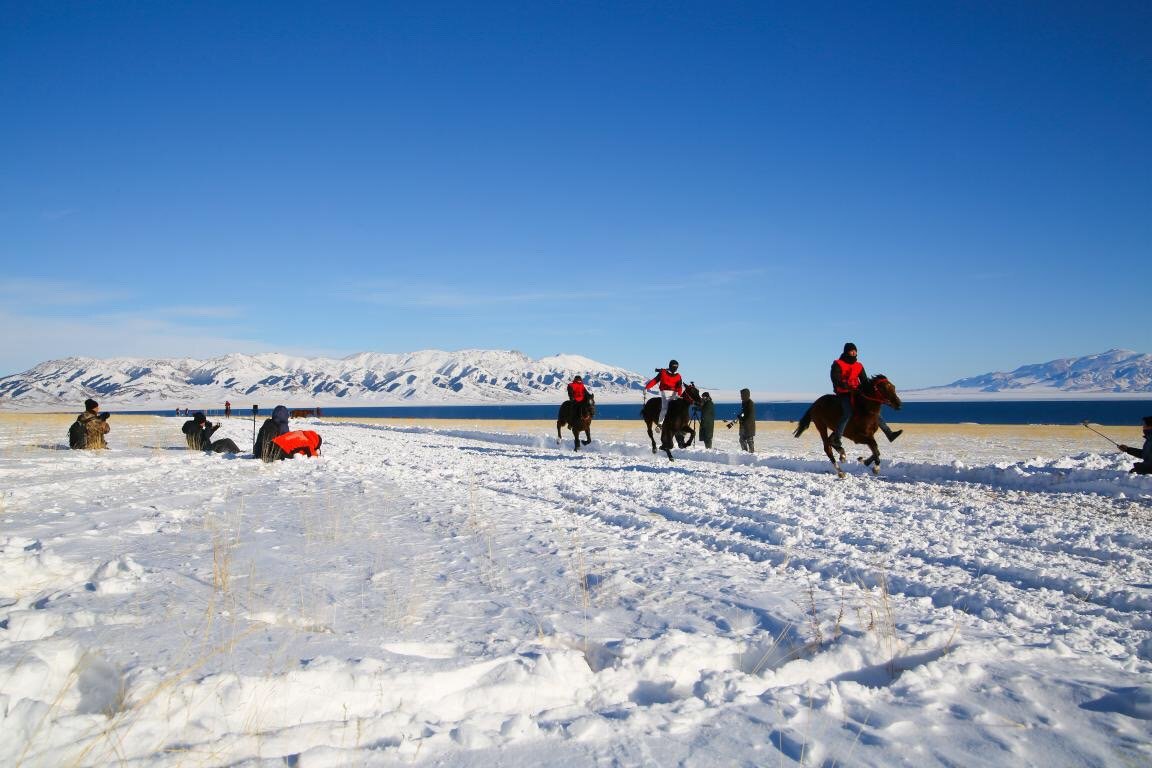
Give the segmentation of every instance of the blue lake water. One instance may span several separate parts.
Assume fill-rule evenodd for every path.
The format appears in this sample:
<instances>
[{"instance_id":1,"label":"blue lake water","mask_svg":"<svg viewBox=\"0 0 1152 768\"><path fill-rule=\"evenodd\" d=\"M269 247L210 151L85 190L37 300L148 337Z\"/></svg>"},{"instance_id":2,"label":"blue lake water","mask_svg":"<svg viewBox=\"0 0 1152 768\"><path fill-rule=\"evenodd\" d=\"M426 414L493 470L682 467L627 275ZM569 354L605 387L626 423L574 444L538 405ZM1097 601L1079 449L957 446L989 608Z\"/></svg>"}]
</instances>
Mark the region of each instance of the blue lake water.
<instances>
[{"instance_id":1,"label":"blue lake water","mask_svg":"<svg viewBox=\"0 0 1152 768\"><path fill-rule=\"evenodd\" d=\"M892 424L911 423L957 424L962 423L1075 425L1086 420L1099 425L1139 425L1143 416L1152 415L1152 399L1130 400L978 401L906 402L900 411L884 408L884 418ZM321 408L325 418L392 418L482 420L547 420L556 418L559 403L520 405L457 405L337 407ZM797 421L809 406L809 402L757 402L758 421ZM630 420L639 418L639 404L599 404L596 419L605 420ZM730 419L739 412L739 403L716 403L717 419ZM130 411L134 413L171 416L174 410ZM251 417L251 407L234 409L234 417ZM260 416L267 416L273 406L260 408ZM222 411L213 408L208 414L218 416ZM311 407L293 405L286 400L288 407Z\"/></svg>"}]
</instances>

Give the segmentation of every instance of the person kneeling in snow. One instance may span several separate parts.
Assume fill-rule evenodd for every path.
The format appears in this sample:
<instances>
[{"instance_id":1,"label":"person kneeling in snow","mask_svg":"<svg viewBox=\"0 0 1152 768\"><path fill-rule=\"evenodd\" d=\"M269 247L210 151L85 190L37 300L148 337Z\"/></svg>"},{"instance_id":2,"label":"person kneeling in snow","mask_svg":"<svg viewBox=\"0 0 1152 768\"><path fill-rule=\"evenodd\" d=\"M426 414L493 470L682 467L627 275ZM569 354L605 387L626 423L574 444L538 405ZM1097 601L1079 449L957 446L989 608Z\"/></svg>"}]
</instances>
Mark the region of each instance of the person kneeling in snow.
<instances>
[{"instance_id":1,"label":"person kneeling in snow","mask_svg":"<svg viewBox=\"0 0 1152 768\"><path fill-rule=\"evenodd\" d=\"M1142 449L1138 449L1125 445L1117 445L1121 451L1141 460L1131 468L1130 473L1145 475L1152 474L1152 416L1144 416L1143 421L1143 427L1144 443Z\"/></svg>"},{"instance_id":2,"label":"person kneeling in snow","mask_svg":"<svg viewBox=\"0 0 1152 768\"><path fill-rule=\"evenodd\" d=\"M181 430L185 435L188 449L219 453L239 453L240 450L233 440L226 438L213 442L211 438L220 425L214 425L207 420L204 412L196 412L191 420L184 423Z\"/></svg>"},{"instance_id":3,"label":"person kneeling in snow","mask_svg":"<svg viewBox=\"0 0 1152 768\"><path fill-rule=\"evenodd\" d=\"M71 449L107 449L108 447L104 436L111 430L107 422L109 414L100 412L99 405L94 399L87 399L84 404L85 408L84 413L80 414L69 430L69 445Z\"/></svg>"},{"instance_id":4,"label":"person kneeling in snow","mask_svg":"<svg viewBox=\"0 0 1152 768\"><path fill-rule=\"evenodd\" d=\"M273 410L271 415L260 428L253 447L253 454L255 458L259 458L266 462L270 462L286 458L287 454L277 445L273 442L274 438L289 432L289 411L284 405L278 405Z\"/></svg>"}]
</instances>

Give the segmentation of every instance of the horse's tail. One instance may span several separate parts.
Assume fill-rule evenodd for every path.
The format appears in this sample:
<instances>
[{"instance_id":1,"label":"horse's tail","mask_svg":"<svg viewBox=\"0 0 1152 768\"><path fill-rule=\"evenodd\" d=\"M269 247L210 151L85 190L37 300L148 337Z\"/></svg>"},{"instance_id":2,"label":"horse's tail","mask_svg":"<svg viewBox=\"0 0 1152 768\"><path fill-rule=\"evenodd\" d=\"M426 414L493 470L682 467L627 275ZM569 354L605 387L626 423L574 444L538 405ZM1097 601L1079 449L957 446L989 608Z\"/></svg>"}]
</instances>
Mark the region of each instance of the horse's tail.
<instances>
[{"instance_id":1,"label":"horse's tail","mask_svg":"<svg viewBox=\"0 0 1152 768\"><path fill-rule=\"evenodd\" d=\"M797 427L794 432L794 437L800 437L803 432L808 428L811 422L811 416L812 408L810 407L803 415L800 420Z\"/></svg>"}]
</instances>

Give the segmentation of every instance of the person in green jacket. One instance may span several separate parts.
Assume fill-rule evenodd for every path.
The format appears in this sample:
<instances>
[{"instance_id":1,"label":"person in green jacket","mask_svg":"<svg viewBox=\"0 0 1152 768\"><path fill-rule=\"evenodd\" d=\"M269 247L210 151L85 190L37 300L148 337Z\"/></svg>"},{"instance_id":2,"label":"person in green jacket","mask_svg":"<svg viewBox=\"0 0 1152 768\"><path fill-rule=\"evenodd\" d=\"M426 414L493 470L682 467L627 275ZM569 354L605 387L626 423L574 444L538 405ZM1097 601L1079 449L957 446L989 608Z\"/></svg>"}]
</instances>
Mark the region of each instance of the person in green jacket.
<instances>
[{"instance_id":1,"label":"person in green jacket","mask_svg":"<svg viewBox=\"0 0 1152 768\"><path fill-rule=\"evenodd\" d=\"M705 391L702 395L702 402L699 408L699 437L706 448L711 449L714 436L715 410L715 405L709 393Z\"/></svg>"},{"instance_id":2,"label":"person in green jacket","mask_svg":"<svg viewBox=\"0 0 1152 768\"><path fill-rule=\"evenodd\" d=\"M756 428L755 403L751 400L749 388L740 389L741 401L741 411L734 419L725 425L729 428L738 422L739 426L739 441L741 449L748 452L754 452L754 440Z\"/></svg>"}]
</instances>

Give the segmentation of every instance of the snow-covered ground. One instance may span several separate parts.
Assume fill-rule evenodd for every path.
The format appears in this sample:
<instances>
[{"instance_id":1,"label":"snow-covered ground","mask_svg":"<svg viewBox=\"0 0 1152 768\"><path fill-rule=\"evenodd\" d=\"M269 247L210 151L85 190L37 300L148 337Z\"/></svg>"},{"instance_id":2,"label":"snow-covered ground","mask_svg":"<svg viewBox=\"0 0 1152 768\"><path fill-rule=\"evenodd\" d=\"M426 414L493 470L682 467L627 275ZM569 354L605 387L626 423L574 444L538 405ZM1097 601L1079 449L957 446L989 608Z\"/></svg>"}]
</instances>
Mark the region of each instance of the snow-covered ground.
<instances>
[{"instance_id":1,"label":"snow-covered ground","mask_svg":"<svg viewBox=\"0 0 1152 768\"><path fill-rule=\"evenodd\" d=\"M793 440L785 425L762 424L756 456L738 453L733 432L720 428L716 450L680 450L675 464L651 453L640 424L594 424L594 443L577 455L545 423L433 424L302 422L325 436L324 457L272 464L185 451L177 418L116 417L107 452L63 450L67 416L0 416L0 766L344 766L348 765L661 766L1134 766L1152 763L1152 480L1126 474L1130 462L1083 429L915 427L885 451L883 475L832 476L812 434ZM218 433L250 446L251 423L235 419ZM1116 430L1118 440L1138 442L1136 429Z\"/></svg>"}]
</instances>

